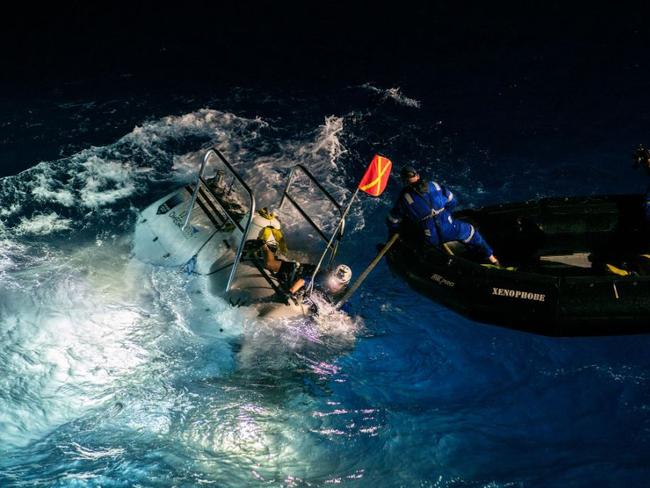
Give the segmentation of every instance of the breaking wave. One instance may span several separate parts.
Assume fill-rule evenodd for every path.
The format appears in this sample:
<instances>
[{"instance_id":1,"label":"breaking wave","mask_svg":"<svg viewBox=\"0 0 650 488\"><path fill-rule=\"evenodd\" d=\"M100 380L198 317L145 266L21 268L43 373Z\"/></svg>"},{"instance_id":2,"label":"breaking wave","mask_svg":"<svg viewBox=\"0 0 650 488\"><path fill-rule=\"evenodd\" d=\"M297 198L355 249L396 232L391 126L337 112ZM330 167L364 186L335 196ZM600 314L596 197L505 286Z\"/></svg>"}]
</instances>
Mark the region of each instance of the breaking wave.
<instances>
[{"instance_id":1,"label":"breaking wave","mask_svg":"<svg viewBox=\"0 0 650 488\"><path fill-rule=\"evenodd\" d=\"M48 214L38 214L34 215L30 218L21 218L20 222L14 229L14 233L17 235L29 234L38 235L46 235L54 232L71 229L71 220L69 219L62 218L54 212Z\"/></svg>"},{"instance_id":2,"label":"breaking wave","mask_svg":"<svg viewBox=\"0 0 650 488\"><path fill-rule=\"evenodd\" d=\"M376 87L369 83L366 83L360 86L362 88L378 95L379 95L382 100L390 100L398 104L406 107L419 109L421 106L421 102L413 98L411 98L403 94L400 87L396 87L385 89Z\"/></svg>"}]
</instances>

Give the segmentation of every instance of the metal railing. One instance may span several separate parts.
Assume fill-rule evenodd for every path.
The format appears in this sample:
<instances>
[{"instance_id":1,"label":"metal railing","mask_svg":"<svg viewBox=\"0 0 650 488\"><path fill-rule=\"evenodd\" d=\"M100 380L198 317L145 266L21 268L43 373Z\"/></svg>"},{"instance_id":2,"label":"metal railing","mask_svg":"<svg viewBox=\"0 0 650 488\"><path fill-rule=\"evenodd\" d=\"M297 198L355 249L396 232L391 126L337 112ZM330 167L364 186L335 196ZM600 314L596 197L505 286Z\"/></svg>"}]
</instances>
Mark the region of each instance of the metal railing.
<instances>
[{"instance_id":1,"label":"metal railing","mask_svg":"<svg viewBox=\"0 0 650 488\"><path fill-rule=\"evenodd\" d=\"M280 203L279 208L280 210L286 201L289 201L325 242L329 244L330 238L325 233L313 220L302 207L289 193L291 186L295 180L294 175L299 171L310 179L309 180L313 183L338 211L341 218L344 214L340 204L336 200L315 178L303 165L298 164L291 169ZM343 220L338 231L338 235L336 240L330 248L332 252L328 265L332 262L337 252L339 243L342 238L344 233L345 223Z\"/></svg>"},{"instance_id":2,"label":"metal railing","mask_svg":"<svg viewBox=\"0 0 650 488\"><path fill-rule=\"evenodd\" d=\"M256 203L254 195L250 188L218 149L213 147L207 151L203 159L198 175L189 208L182 229L184 230L188 223L193 209L197 199L200 188L202 185L220 204L229 221L242 232L242 238L239 244L230 274L228 280L225 292L229 291L235 276L243 251L244 244L249 231L253 216L255 212ZM221 199L207 183L203 177L207 163L211 155L216 155L249 195L250 202L247 221L244 227L240 223L239 218L235 215L231 215L227 205L221 204Z\"/></svg>"},{"instance_id":3,"label":"metal railing","mask_svg":"<svg viewBox=\"0 0 650 488\"><path fill-rule=\"evenodd\" d=\"M228 280L225 291L229 291L235 277L256 208L255 196L250 188L219 150L213 147L205 153L196 181L191 200L182 229L184 230L188 224L202 186L218 202L230 222L242 232L242 238L237 249L236 254ZM209 160L214 154L219 159L232 175L241 185L249 196L249 209L245 227L240 223L241 215L239 217L229 209L229 205L225 204L220 197L211 187L203 177ZM289 192L294 181L296 172L304 174L329 201L336 209L342 218L343 214L341 206L334 198L315 178L304 166L298 164L291 169L280 203L279 210L288 200L307 222L325 242L329 243L333 236L328 237L321 228L292 196ZM344 220L338 229L336 242L330 246L332 252L329 262L330 264L335 256L344 231ZM276 291L281 293L262 267L257 267L262 274ZM209 211L205 207L204 212ZM219 215L221 221L223 217Z\"/></svg>"}]
</instances>

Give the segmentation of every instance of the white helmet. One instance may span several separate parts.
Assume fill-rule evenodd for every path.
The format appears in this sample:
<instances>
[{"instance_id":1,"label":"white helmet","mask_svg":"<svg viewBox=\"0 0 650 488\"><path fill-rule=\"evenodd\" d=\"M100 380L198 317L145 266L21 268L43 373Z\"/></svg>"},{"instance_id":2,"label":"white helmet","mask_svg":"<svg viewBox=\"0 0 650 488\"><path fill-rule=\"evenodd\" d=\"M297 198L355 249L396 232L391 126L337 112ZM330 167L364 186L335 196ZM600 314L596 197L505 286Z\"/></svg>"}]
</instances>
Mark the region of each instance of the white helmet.
<instances>
[{"instance_id":1,"label":"white helmet","mask_svg":"<svg viewBox=\"0 0 650 488\"><path fill-rule=\"evenodd\" d=\"M345 265L339 265L327 275L325 286L328 292L335 295L342 292L350 282L352 275L351 269Z\"/></svg>"},{"instance_id":2,"label":"white helmet","mask_svg":"<svg viewBox=\"0 0 650 488\"><path fill-rule=\"evenodd\" d=\"M350 282L352 275L352 271L347 265L341 264L336 267L333 273L335 277L341 284L346 285Z\"/></svg>"}]
</instances>

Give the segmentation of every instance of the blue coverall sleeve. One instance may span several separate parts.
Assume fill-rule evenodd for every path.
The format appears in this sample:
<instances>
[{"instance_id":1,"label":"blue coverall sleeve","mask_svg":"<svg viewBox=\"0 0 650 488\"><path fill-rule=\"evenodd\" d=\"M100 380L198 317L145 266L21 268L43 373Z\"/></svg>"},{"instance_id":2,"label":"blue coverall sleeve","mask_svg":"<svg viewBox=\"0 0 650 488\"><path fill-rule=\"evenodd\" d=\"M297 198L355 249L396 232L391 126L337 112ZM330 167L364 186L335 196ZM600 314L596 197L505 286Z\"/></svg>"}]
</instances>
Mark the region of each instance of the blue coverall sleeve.
<instances>
[{"instance_id":1,"label":"blue coverall sleeve","mask_svg":"<svg viewBox=\"0 0 650 488\"><path fill-rule=\"evenodd\" d=\"M445 186L441 186L441 192L445 199L446 198L445 208L449 210L451 210L455 207L456 207L458 202L457 201L453 193Z\"/></svg>"}]
</instances>

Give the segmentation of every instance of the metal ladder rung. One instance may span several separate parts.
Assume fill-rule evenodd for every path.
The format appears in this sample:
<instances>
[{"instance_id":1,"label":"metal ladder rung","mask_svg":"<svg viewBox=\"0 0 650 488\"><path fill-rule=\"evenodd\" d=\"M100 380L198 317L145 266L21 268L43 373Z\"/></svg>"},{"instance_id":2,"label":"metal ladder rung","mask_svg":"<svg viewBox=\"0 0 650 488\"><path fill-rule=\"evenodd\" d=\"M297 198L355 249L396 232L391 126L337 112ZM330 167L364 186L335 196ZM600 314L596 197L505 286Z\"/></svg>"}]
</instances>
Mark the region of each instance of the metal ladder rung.
<instances>
[{"instance_id":1,"label":"metal ladder rung","mask_svg":"<svg viewBox=\"0 0 650 488\"><path fill-rule=\"evenodd\" d=\"M208 204L216 211L214 212L210 211L203 199L203 195L197 195L196 203L197 203L204 213L210 220L216 228L219 231L224 225L223 217L214 209L213 204ZM193 189L187 185L185 188L191 195L193 193ZM217 217L221 217L218 220ZM202 193L201 191L198 193Z\"/></svg>"}]
</instances>

